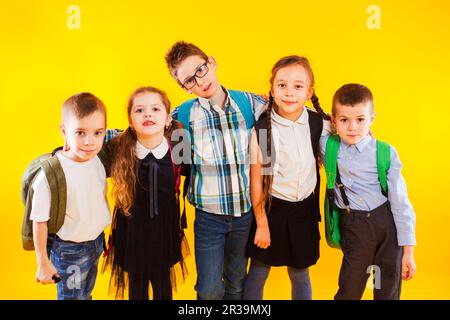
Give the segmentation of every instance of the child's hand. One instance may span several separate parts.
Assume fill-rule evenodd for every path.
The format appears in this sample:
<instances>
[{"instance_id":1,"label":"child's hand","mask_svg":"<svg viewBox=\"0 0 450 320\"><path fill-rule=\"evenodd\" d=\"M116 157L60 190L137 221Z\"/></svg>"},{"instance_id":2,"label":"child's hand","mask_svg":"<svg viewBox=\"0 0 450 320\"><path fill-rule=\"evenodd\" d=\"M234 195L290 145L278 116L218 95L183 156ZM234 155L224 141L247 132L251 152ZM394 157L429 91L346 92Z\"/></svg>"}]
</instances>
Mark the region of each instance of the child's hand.
<instances>
[{"instance_id":1,"label":"child's hand","mask_svg":"<svg viewBox=\"0 0 450 320\"><path fill-rule=\"evenodd\" d=\"M55 283L54 279L51 278L54 276L59 277L59 276L56 269L50 261L46 261L48 262L42 262L44 263L38 265L38 269L36 275L36 282L39 282L44 285L49 284L53 284Z\"/></svg>"},{"instance_id":2,"label":"child's hand","mask_svg":"<svg viewBox=\"0 0 450 320\"><path fill-rule=\"evenodd\" d=\"M404 246L404 251L402 259L402 279L407 281L408 280L412 279L414 276L416 271L416 267L413 250L413 246Z\"/></svg>"},{"instance_id":3,"label":"child's hand","mask_svg":"<svg viewBox=\"0 0 450 320\"><path fill-rule=\"evenodd\" d=\"M254 240L254 244L258 247L262 249L267 249L270 245L271 240L270 239L270 231L268 225L264 225L266 226L257 226Z\"/></svg>"}]
</instances>

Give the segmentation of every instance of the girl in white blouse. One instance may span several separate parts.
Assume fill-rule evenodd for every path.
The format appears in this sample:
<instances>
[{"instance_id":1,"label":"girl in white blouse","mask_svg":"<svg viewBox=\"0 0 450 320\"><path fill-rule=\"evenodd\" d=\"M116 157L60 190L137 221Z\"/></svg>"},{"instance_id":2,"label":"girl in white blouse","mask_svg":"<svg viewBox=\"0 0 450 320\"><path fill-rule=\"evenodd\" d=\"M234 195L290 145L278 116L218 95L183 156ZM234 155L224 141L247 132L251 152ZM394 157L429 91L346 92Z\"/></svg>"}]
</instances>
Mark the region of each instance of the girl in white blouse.
<instances>
[{"instance_id":1,"label":"girl in white blouse","mask_svg":"<svg viewBox=\"0 0 450 320\"><path fill-rule=\"evenodd\" d=\"M319 201L319 184L320 180L318 166L319 140L323 130L329 130L329 117L323 111L314 92L314 76L307 58L296 56L289 56L281 59L272 67L271 87L268 110L265 117L261 117L255 125L251 140L251 152L252 160L250 176L251 196L255 218L247 247L247 254L251 259L250 269L245 283L244 298L254 300L262 299L265 282L269 274L271 266L287 266L292 286L292 299L312 299L312 293L308 267L315 264L319 257L319 245L320 235L318 225L320 220ZM305 102L310 99L316 111L306 108Z\"/></svg>"}]
</instances>

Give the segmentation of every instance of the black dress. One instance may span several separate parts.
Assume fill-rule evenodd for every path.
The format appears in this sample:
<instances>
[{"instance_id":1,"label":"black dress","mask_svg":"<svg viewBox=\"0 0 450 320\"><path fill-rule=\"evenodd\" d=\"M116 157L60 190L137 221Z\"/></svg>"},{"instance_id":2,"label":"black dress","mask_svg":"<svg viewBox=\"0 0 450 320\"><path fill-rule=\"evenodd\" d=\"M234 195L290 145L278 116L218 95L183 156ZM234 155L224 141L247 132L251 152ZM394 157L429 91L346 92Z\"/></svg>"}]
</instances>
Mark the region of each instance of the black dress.
<instances>
[{"instance_id":1,"label":"black dress","mask_svg":"<svg viewBox=\"0 0 450 320\"><path fill-rule=\"evenodd\" d=\"M124 298L124 289L130 289L130 299L148 299L152 286L154 299L171 299L172 289L176 288L176 278L181 276L183 281L187 272L183 259L189 255L189 250L183 229L180 223L180 208L175 189L175 182L179 168L172 163L171 153L169 149L163 158L157 160L151 152L142 160L138 160L138 171L134 203L128 216L120 209L115 209L112 230L112 241L105 266L112 266L112 272L109 292L114 294L116 298Z\"/></svg>"}]
</instances>

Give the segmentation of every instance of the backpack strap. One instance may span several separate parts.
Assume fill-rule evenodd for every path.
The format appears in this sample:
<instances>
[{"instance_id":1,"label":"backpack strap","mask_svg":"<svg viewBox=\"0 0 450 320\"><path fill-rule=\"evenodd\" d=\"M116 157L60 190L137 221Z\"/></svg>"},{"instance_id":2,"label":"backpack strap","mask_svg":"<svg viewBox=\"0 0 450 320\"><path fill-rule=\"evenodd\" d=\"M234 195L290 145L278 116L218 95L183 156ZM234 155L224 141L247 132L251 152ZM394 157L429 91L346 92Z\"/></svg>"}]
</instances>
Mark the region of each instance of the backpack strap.
<instances>
[{"instance_id":1,"label":"backpack strap","mask_svg":"<svg viewBox=\"0 0 450 320\"><path fill-rule=\"evenodd\" d=\"M180 193L180 175L181 167L176 168L173 157L172 148L172 146L169 140L170 139L167 139L171 160L172 170L174 179L174 183L175 193L177 197L177 199Z\"/></svg>"},{"instance_id":2,"label":"backpack strap","mask_svg":"<svg viewBox=\"0 0 450 320\"><path fill-rule=\"evenodd\" d=\"M248 129L251 129L253 127L255 120L253 111L251 103L249 99L244 92L239 91L235 90L228 90L232 98L236 103L244 117ZM187 131L189 131L190 118L191 110L197 98L195 98L186 101L179 106L178 111L178 115L177 120L181 122L184 126Z\"/></svg>"},{"instance_id":3,"label":"backpack strap","mask_svg":"<svg viewBox=\"0 0 450 320\"><path fill-rule=\"evenodd\" d=\"M178 115L177 120L181 122L184 126L188 133L190 131L189 127L190 121L190 113L196 99L190 99L181 104L178 109Z\"/></svg>"},{"instance_id":4,"label":"backpack strap","mask_svg":"<svg viewBox=\"0 0 450 320\"><path fill-rule=\"evenodd\" d=\"M310 128L310 138L314 156L317 159L319 155L319 143L322 131L323 131L323 118L316 112L308 108L306 108L306 112L308 113L308 121Z\"/></svg>"},{"instance_id":5,"label":"backpack strap","mask_svg":"<svg viewBox=\"0 0 450 320\"><path fill-rule=\"evenodd\" d=\"M334 189L335 187L337 171L337 160L340 141L340 137L336 134L328 136L330 137L327 140L326 146L325 163L325 168L327 180L327 189Z\"/></svg>"},{"instance_id":6,"label":"backpack strap","mask_svg":"<svg viewBox=\"0 0 450 320\"><path fill-rule=\"evenodd\" d=\"M337 167L337 158L340 139L336 133L328 138L326 148L326 157L325 167L327 178L327 196L330 202L335 197L330 195L334 192L335 183L337 182L342 196L342 199L348 212L349 208L349 202L345 194L343 186L340 180L339 173ZM384 142L377 140L377 167L378 175L383 195L387 197L387 176L390 166L390 145Z\"/></svg>"},{"instance_id":7,"label":"backpack strap","mask_svg":"<svg viewBox=\"0 0 450 320\"><path fill-rule=\"evenodd\" d=\"M191 110L194 104L197 99L195 98L186 101L179 106L178 111L177 120L182 123L185 129L185 134L184 139L188 139L190 146L192 139L191 141L190 126L190 120ZM190 175L193 174L193 166L191 166L190 173L186 175L183 187L183 195L182 193L183 201L183 210L181 218L181 225L183 229L187 229L186 206L186 197L188 192L188 188L190 183Z\"/></svg>"},{"instance_id":8,"label":"backpack strap","mask_svg":"<svg viewBox=\"0 0 450 320\"><path fill-rule=\"evenodd\" d=\"M190 131L191 133L190 124L190 118L191 110L194 104L197 99L190 99L181 104L178 108L178 110L177 121L181 122L183 124L185 132L184 137L186 140L187 138L190 143L192 141Z\"/></svg>"},{"instance_id":9,"label":"backpack strap","mask_svg":"<svg viewBox=\"0 0 450 320\"><path fill-rule=\"evenodd\" d=\"M175 165L174 159L173 157L171 141L167 139L170 154L171 158L172 167L174 182L175 195L178 202L179 200L180 193L181 175L181 165L177 167ZM185 205L185 198L187 189L186 184L186 182L189 183L189 181L185 180L185 184L183 188L183 203L184 205L182 214L181 219L181 227L184 229L188 228L187 227L187 221Z\"/></svg>"},{"instance_id":10,"label":"backpack strap","mask_svg":"<svg viewBox=\"0 0 450 320\"><path fill-rule=\"evenodd\" d=\"M310 131L310 138L314 156L316 164L316 176L317 182L314 191L314 197L316 209L317 219L319 221L321 221L320 208L320 187L321 183L318 156L319 158L319 143L321 135L323 128L323 118L316 112L306 107L306 111L308 115L308 120Z\"/></svg>"},{"instance_id":11,"label":"backpack strap","mask_svg":"<svg viewBox=\"0 0 450 320\"><path fill-rule=\"evenodd\" d=\"M229 90L229 92L232 98L236 103L245 119L246 125L248 130L252 129L255 122L255 119L250 99L248 98L244 92L235 90Z\"/></svg>"},{"instance_id":12,"label":"backpack strap","mask_svg":"<svg viewBox=\"0 0 450 320\"><path fill-rule=\"evenodd\" d=\"M377 140L377 167L379 179L381 186L383 195L387 197L387 193L388 189L387 184L387 176L390 166L390 145L384 142Z\"/></svg>"},{"instance_id":13,"label":"backpack strap","mask_svg":"<svg viewBox=\"0 0 450 320\"><path fill-rule=\"evenodd\" d=\"M59 160L57 156L53 156L48 159L42 162L42 169L44 172L48 182L50 188L51 198L50 214L50 218L48 222L48 231L51 235L57 233L62 226L64 222L66 209L67 197L67 189L65 176Z\"/></svg>"},{"instance_id":14,"label":"backpack strap","mask_svg":"<svg viewBox=\"0 0 450 320\"><path fill-rule=\"evenodd\" d=\"M340 137L336 134L329 136L327 141L326 148L326 154L325 156L326 160L325 167L327 178L327 187L326 194L330 208L328 209L332 210L334 203L334 190L336 183L339 189L345 208L348 213L350 212L350 206L349 201L345 193L344 186L341 181L337 164L338 153L339 149L340 141Z\"/></svg>"},{"instance_id":15,"label":"backpack strap","mask_svg":"<svg viewBox=\"0 0 450 320\"><path fill-rule=\"evenodd\" d=\"M341 195L344 205L344 207L348 214L351 210L350 208L350 204L345 192L344 186L341 180L338 167L336 167L336 179L337 185Z\"/></svg>"}]
</instances>

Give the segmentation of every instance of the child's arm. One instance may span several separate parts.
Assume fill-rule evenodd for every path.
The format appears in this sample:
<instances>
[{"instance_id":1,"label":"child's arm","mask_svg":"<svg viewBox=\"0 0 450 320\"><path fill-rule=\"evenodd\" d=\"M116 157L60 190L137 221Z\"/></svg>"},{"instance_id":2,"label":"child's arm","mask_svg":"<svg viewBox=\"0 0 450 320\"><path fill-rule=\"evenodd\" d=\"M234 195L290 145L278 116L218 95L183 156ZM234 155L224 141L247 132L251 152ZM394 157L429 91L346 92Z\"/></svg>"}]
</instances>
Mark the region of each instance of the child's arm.
<instances>
[{"instance_id":1,"label":"child's arm","mask_svg":"<svg viewBox=\"0 0 450 320\"><path fill-rule=\"evenodd\" d=\"M33 221L33 237L38 267L36 275L36 281L45 284L54 283L52 276L57 274L57 270L53 266L48 257L47 246L47 238L48 230L47 223L50 217L51 197L50 187L49 186L47 180L43 171L41 171L36 178L33 184L34 193L32 201L32 207L29 219Z\"/></svg>"},{"instance_id":2,"label":"child's arm","mask_svg":"<svg viewBox=\"0 0 450 320\"><path fill-rule=\"evenodd\" d=\"M328 139L330 135L334 134L336 132L334 127L332 125L331 121L325 120L323 120L323 127L321 135L319 142L319 157L323 165L325 163L325 159L326 145Z\"/></svg>"},{"instance_id":3,"label":"child's arm","mask_svg":"<svg viewBox=\"0 0 450 320\"><path fill-rule=\"evenodd\" d=\"M401 173L402 165L397 152L396 149L391 146L391 164L387 175L388 191L388 196L397 232L397 237L399 246L403 246L402 271L402 278L405 280L409 280L414 276L416 268L414 257L413 248L416 243L415 234L415 213L407 194L407 190L405 181Z\"/></svg>"},{"instance_id":4,"label":"child's arm","mask_svg":"<svg viewBox=\"0 0 450 320\"><path fill-rule=\"evenodd\" d=\"M119 135L119 134L124 131L120 129L107 129L105 135L104 142L104 146L111 140Z\"/></svg>"},{"instance_id":5,"label":"child's arm","mask_svg":"<svg viewBox=\"0 0 450 320\"><path fill-rule=\"evenodd\" d=\"M256 120L258 120L262 113L263 113L267 110L268 104L267 96L254 94L253 93L249 93L249 96L251 100L252 108L254 115Z\"/></svg>"},{"instance_id":6,"label":"child's arm","mask_svg":"<svg viewBox=\"0 0 450 320\"><path fill-rule=\"evenodd\" d=\"M54 275L59 277L56 269L51 262L48 257L47 252L47 235L48 233L47 222L41 222L33 221L33 239L36 253L38 268L36 275L36 281L45 284L52 284L56 282L52 278Z\"/></svg>"},{"instance_id":7,"label":"child's arm","mask_svg":"<svg viewBox=\"0 0 450 320\"><path fill-rule=\"evenodd\" d=\"M258 247L266 250L270 244L270 232L267 218L264 206L262 163L262 155L258 145L256 131L253 131L251 137L251 151L250 184L251 200L253 205L253 209L257 226L254 240L254 244Z\"/></svg>"}]
</instances>

